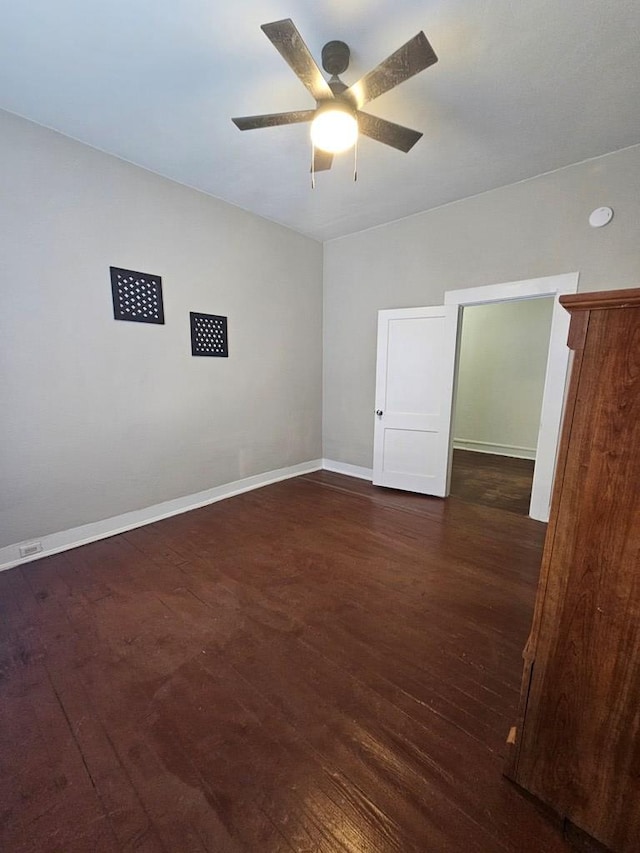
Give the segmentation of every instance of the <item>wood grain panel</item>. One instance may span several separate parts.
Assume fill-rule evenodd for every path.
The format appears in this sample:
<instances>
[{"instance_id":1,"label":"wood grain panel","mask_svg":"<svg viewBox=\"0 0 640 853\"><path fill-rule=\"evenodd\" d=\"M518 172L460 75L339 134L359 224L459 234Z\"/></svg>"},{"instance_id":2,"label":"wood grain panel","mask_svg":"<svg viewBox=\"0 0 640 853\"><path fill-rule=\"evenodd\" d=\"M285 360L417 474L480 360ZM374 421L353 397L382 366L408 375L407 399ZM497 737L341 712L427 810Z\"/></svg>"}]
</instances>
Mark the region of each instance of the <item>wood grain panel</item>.
<instances>
[{"instance_id":1,"label":"wood grain panel","mask_svg":"<svg viewBox=\"0 0 640 853\"><path fill-rule=\"evenodd\" d=\"M546 545L530 657L535 658L515 774L516 781L615 851L637 851L640 830L640 588L640 307L591 311L584 346L572 384L572 413L565 427L560 480L554 496L554 510Z\"/></svg>"}]
</instances>

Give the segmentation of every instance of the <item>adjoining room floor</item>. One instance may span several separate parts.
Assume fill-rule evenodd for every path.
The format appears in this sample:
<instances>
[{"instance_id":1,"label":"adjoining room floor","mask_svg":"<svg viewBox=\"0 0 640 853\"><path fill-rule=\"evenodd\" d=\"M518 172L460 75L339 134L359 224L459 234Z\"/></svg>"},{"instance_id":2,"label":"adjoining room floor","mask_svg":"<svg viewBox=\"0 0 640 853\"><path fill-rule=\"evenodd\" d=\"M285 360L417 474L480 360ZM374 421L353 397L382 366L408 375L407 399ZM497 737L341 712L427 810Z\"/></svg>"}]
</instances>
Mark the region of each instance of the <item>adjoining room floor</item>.
<instances>
[{"instance_id":1,"label":"adjoining room floor","mask_svg":"<svg viewBox=\"0 0 640 853\"><path fill-rule=\"evenodd\" d=\"M521 673L521 652L528 634L545 526L503 510L395 492L335 474L320 472L280 483L0 574L1 621L0 848L4 853L96 853L102 851L248 853L491 853L568 850L557 826L502 776L507 732L514 720Z\"/></svg>"},{"instance_id":2,"label":"adjoining room floor","mask_svg":"<svg viewBox=\"0 0 640 853\"><path fill-rule=\"evenodd\" d=\"M451 495L472 503L493 507L528 516L535 461L456 449L453 453L453 459L451 485Z\"/></svg>"}]
</instances>

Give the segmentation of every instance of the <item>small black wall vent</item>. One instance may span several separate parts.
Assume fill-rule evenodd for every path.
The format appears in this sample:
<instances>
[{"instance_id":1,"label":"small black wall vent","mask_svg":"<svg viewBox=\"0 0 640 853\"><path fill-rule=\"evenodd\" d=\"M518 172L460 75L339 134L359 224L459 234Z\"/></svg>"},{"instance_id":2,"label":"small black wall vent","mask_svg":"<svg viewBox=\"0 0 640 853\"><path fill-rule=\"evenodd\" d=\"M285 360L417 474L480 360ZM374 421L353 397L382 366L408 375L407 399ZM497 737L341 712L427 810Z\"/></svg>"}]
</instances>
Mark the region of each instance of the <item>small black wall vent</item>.
<instances>
[{"instance_id":1,"label":"small black wall vent","mask_svg":"<svg viewBox=\"0 0 640 853\"><path fill-rule=\"evenodd\" d=\"M113 267L110 267L114 316L115 320L122 320L145 323L164 324L164 317L162 293L162 281L160 276Z\"/></svg>"},{"instance_id":2,"label":"small black wall vent","mask_svg":"<svg viewBox=\"0 0 640 853\"><path fill-rule=\"evenodd\" d=\"M228 357L227 317L223 316L190 312L191 334L192 356Z\"/></svg>"}]
</instances>

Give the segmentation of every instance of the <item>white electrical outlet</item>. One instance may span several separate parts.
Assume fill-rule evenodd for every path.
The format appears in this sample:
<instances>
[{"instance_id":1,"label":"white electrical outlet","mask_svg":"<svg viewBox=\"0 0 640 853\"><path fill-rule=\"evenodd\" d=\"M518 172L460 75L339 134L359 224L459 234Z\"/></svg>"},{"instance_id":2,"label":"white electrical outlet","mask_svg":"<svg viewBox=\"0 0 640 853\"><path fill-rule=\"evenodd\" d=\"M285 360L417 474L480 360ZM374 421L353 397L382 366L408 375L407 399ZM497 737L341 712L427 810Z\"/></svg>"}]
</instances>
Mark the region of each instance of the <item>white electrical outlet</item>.
<instances>
[{"instance_id":1,"label":"white electrical outlet","mask_svg":"<svg viewBox=\"0 0 640 853\"><path fill-rule=\"evenodd\" d=\"M42 551L43 549L41 542L34 542L19 547L19 552L21 557L25 557L33 555Z\"/></svg>"}]
</instances>

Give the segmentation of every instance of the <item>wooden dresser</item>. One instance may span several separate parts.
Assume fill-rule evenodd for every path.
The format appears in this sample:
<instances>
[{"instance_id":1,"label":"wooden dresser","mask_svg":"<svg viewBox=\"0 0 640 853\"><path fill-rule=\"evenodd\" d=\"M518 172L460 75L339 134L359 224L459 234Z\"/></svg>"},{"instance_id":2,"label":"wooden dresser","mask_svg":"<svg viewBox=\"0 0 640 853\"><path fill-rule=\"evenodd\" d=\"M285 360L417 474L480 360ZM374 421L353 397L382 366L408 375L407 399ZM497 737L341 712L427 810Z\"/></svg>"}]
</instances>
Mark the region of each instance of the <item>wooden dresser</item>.
<instances>
[{"instance_id":1,"label":"wooden dresser","mask_svg":"<svg viewBox=\"0 0 640 853\"><path fill-rule=\"evenodd\" d=\"M574 354L548 528L531 633L523 655L525 661L518 719L509 736L510 751L506 775L547 804L570 823L615 852L640 852L640 289L567 295L559 300L572 316L568 343Z\"/></svg>"}]
</instances>

